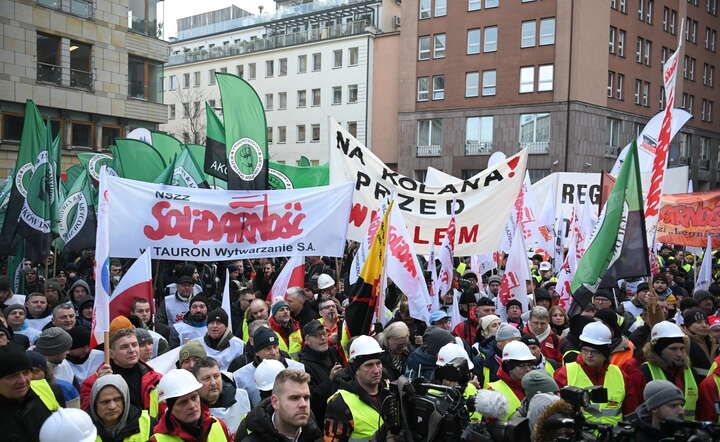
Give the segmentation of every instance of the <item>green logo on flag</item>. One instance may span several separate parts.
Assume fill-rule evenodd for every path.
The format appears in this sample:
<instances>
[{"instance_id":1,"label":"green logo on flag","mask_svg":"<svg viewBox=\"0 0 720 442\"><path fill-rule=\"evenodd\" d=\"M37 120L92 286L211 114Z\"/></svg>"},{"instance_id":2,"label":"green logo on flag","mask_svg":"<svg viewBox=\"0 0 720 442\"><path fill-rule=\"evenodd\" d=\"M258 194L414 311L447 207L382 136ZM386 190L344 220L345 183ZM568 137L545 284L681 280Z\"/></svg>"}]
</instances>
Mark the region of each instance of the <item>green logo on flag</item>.
<instances>
[{"instance_id":1,"label":"green logo on flag","mask_svg":"<svg viewBox=\"0 0 720 442\"><path fill-rule=\"evenodd\" d=\"M270 188L278 190L287 189L294 189L293 184L288 176L281 172L271 168L269 170L268 183Z\"/></svg>"},{"instance_id":2,"label":"green logo on flag","mask_svg":"<svg viewBox=\"0 0 720 442\"><path fill-rule=\"evenodd\" d=\"M19 217L34 229L44 233L50 232L50 220L47 213L50 206L54 201L56 192L53 166L48 161L48 154L47 150L43 150L38 155L30 180L28 189L33 189L38 193L27 195Z\"/></svg>"},{"instance_id":3,"label":"green logo on flag","mask_svg":"<svg viewBox=\"0 0 720 442\"><path fill-rule=\"evenodd\" d=\"M111 168L112 158L110 155L102 154L94 154L88 162L88 171L93 179L99 182L99 176L100 170L103 165L107 166L107 171L109 175L113 176L117 176L117 173Z\"/></svg>"},{"instance_id":4,"label":"green logo on flag","mask_svg":"<svg viewBox=\"0 0 720 442\"><path fill-rule=\"evenodd\" d=\"M193 178L191 174L186 171L183 167L178 167L174 169L172 179L172 185L177 186L192 188L198 188L199 186Z\"/></svg>"},{"instance_id":5,"label":"green logo on flag","mask_svg":"<svg viewBox=\"0 0 720 442\"><path fill-rule=\"evenodd\" d=\"M251 181L255 179L262 170L264 159L263 151L257 143L257 142L250 138L241 138L234 143L229 154L229 164L232 170L244 181Z\"/></svg>"},{"instance_id":6,"label":"green logo on flag","mask_svg":"<svg viewBox=\"0 0 720 442\"><path fill-rule=\"evenodd\" d=\"M89 212L88 203L83 192L76 192L65 200L60 209L58 227L60 236L66 244L72 240L82 229L88 217Z\"/></svg>"},{"instance_id":7,"label":"green logo on flag","mask_svg":"<svg viewBox=\"0 0 720 442\"><path fill-rule=\"evenodd\" d=\"M33 171L33 163L29 162L22 165L19 169L15 177L15 184L18 190L25 199L27 196L27 187L32 177Z\"/></svg>"}]
</instances>

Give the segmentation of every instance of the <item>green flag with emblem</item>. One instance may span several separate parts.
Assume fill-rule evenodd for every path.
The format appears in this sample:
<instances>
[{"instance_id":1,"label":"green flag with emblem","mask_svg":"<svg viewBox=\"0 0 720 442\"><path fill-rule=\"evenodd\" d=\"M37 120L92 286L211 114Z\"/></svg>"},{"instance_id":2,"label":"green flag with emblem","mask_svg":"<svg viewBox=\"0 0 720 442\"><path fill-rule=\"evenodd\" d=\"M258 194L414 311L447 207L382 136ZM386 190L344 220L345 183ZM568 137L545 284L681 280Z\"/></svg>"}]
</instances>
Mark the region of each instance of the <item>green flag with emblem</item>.
<instances>
[{"instance_id":1,"label":"green flag with emblem","mask_svg":"<svg viewBox=\"0 0 720 442\"><path fill-rule=\"evenodd\" d=\"M227 181L227 168L225 138L225 130L224 125L210 105L206 101L206 140L204 162L203 161L205 173L220 179Z\"/></svg>"},{"instance_id":2,"label":"green flag with emblem","mask_svg":"<svg viewBox=\"0 0 720 442\"><path fill-rule=\"evenodd\" d=\"M175 157L173 161L158 177L154 182L182 187L197 188L209 188L204 172L196 162L188 148L184 146L180 153Z\"/></svg>"},{"instance_id":3,"label":"green flag with emblem","mask_svg":"<svg viewBox=\"0 0 720 442\"><path fill-rule=\"evenodd\" d=\"M294 189L329 185L329 164L314 166L299 166L287 165L271 161L270 163L269 178L270 189Z\"/></svg>"},{"instance_id":4,"label":"green flag with emblem","mask_svg":"<svg viewBox=\"0 0 720 442\"><path fill-rule=\"evenodd\" d=\"M113 157L110 155L102 153L78 153L77 156L83 168L88 172L89 176L92 180L91 184L95 184L99 183L99 177L102 166L107 166L109 175L116 176L117 174L112 167L113 163Z\"/></svg>"},{"instance_id":5,"label":"green flag with emblem","mask_svg":"<svg viewBox=\"0 0 720 442\"><path fill-rule=\"evenodd\" d=\"M65 193L70 189L75 180L86 167L79 165L74 165L67 169L65 173L61 174L60 185L59 187L62 188Z\"/></svg>"},{"instance_id":6,"label":"green flag with emblem","mask_svg":"<svg viewBox=\"0 0 720 442\"><path fill-rule=\"evenodd\" d=\"M97 223L93 186L87 170L83 170L73 183L63 201L59 206L58 216L59 220L59 240L56 244L64 253L77 252L87 248L94 248Z\"/></svg>"},{"instance_id":7,"label":"green flag with emblem","mask_svg":"<svg viewBox=\"0 0 720 442\"><path fill-rule=\"evenodd\" d=\"M232 74L222 73L216 73L217 82L219 86L223 107L226 156L229 189L240 190L250 190L267 189L269 159L267 141L267 125L263 105L256 91L245 81L241 78Z\"/></svg>"},{"instance_id":8,"label":"green flag with emblem","mask_svg":"<svg viewBox=\"0 0 720 442\"><path fill-rule=\"evenodd\" d=\"M13 293L25 294L25 279L23 271L23 263L25 259L25 241L19 238L13 250L14 253L8 257L7 264L7 277Z\"/></svg>"}]
</instances>

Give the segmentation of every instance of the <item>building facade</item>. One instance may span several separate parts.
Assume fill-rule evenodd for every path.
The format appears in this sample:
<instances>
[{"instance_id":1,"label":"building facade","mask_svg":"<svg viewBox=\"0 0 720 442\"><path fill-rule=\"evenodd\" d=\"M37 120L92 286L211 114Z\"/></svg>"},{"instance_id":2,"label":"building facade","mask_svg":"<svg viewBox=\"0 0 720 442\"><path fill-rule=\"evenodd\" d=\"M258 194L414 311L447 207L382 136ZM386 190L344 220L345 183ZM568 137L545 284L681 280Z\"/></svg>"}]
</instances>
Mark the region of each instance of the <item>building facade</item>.
<instances>
[{"instance_id":1,"label":"building facade","mask_svg":"<svg viewBox=\"0 0 720 442\"><path fill-rule=\"evenodd\" d=\"M271 159L288 164L297 164L304 156L314 164L326 163L329 155L328 129L331 116L373 149L372 129L373 79L378 61L374 58L376 41L383 37L382 48L389 37L399 39L398 33L387 35L399 26L399 7L393 0L334 0L320 3L306 2L278 5L277 13L249 16L218 22L178 32L178 39L171 43L171 55L165 69L165 98L169 108L169 120L161 129L186 142L205 143L205 101L221 113L220 93L215 80L215 72L226 72L238 75L250 83L257 92L265 107L268 127L268 140ZM383 49L381 64L397 62L397 51ZM378 143L377 149L387 162L394 159L386 154L390 141L382 138ZM390 112L393 121L397 121L397 107Z\"/></svg>"},{"instance_id":2,"label":"building facade","mask_svg":"<svg viewBox=\"0 0 720 442\"><path fill-rule=\"evenodd\" d=\"M168 56L168 44L161 39L156 0L7 0L0 2L0 20L3 38L0 42L0 111L2 116L0 131L0 176L7 176L9 170L14 167L22 129L25 99L32 99L38 107L42 116L50 120L55 134L61 134L64 170L76 162L74 151L103 151L116 139L139 127L154 129L167 121L167 111L162 99L161 79L163 66Z\"/></svg>"},{"instance_id":3,"label":"building facade","mask_svg":"<svg viewBox=\"0 0 720 442\"><path fill-rule=\"evenodd\" d=\"M582 1L560 0L407 0L402 2L401 50L399 134L399 172L422 179L428 165L465 178L485 168L490 154L498 150L510 155L525 147L529 152L528 170L533 181L556 171L609 171L622 147L637 135L648 120L663 108L662 65L675 49L681 25L685 21L680 70L677 82L675 106L687 109L693 116L671 145L669 166L688 165L697 191L720 186L720 118L716 115L720 92L716 84L718 13L716 0L620 0Z\"/></svg>"}]
</instances>

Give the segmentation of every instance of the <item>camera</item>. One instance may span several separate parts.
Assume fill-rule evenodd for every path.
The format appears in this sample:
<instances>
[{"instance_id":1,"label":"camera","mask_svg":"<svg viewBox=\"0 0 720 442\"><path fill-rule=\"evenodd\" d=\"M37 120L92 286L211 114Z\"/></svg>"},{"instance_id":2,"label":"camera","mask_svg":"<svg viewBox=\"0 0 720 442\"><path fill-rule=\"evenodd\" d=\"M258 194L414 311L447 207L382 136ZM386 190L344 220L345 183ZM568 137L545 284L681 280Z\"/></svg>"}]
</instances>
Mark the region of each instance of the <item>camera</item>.
<instances>
[{"instance_id":1,"label":"camera","mask_svg":"<svg viewBox=\"0 0 720 442\"><path fill-rule=\"evenodd\" d=\"M560 390L560 396L563 400L571 405L576 412L580 412L582 408L589 407L591 403L608 403L608 398L607 389L599 386L593 386L584 389L572 386L566 386Z\"/></svg>"}]
</instances>

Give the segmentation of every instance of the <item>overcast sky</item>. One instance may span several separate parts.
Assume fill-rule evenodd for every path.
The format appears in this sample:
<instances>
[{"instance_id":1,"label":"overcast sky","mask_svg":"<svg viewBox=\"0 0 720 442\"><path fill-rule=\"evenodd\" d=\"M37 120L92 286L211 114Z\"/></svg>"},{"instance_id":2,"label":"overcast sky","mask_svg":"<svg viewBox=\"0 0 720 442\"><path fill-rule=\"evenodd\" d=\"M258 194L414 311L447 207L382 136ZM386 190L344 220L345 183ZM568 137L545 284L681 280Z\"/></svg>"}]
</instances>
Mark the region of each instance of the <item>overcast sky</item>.
<instances>
[{"instance_id":1,"label":"overcast sky","mask_svg":"<svg viewBox=\"0 0 720 442\"><path fill-rule=\"evenodd\" d=\"M254 14L258 14L258 6L262 5L264 7L263 14L275 12L275 2L272 0L165 0L164 22L165 24L165 39L175 36L177 31L177 19L227 7L233 4Z\"/></svg>"}]
</instances>

